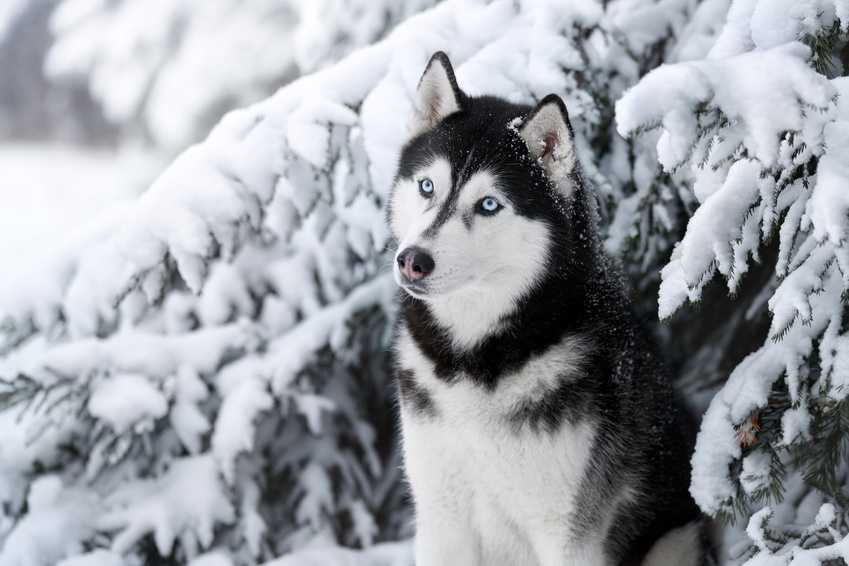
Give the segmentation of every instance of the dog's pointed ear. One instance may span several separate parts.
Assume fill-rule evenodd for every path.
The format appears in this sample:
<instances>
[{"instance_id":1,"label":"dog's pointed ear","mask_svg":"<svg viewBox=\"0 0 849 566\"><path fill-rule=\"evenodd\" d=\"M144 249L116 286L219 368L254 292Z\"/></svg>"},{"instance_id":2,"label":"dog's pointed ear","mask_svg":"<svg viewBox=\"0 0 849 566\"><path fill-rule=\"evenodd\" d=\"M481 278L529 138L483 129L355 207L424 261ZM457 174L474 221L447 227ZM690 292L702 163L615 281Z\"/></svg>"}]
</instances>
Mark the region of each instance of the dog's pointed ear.
<instances>
[{"instance_id":1,"label":"dog's pointed ear","mask_svg":"<svg viewBox=\"0 0 849 566\"><path fill-rule=\"evenodd\" d=\"M411 138L416 136L431 128L448 116L460 110L464 95L457 85L453 69L447 55L440 51L432 56L421 78L413 103L408 126L409 134Z\"/></svg>"},{"instance_id":2,"label":"dog's pointed ear","mask_svg":"<svg viewBox=\"0 0 849 566\"><path fill-rule=\"evenodd\" d=\"M558 188L562 190L566 196L571 192L572 184L570 177L577 164L572 130L565 105L559 95L551 94L541 100L525 119L519 130L519 135L527 144L531 157L542 165L545 171Z\"/></svg>"}]
</instances>

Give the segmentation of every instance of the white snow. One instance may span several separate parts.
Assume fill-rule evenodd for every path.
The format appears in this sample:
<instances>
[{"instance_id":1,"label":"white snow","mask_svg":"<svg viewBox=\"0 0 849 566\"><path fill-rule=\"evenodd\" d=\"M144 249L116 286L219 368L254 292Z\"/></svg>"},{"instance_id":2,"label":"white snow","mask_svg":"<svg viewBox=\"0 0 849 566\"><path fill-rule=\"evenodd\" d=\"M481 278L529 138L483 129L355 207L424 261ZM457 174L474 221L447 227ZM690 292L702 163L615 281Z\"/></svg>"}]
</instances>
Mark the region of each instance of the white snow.
<instances>
[{"instance_id":1,"label":"white snow","mask_svg":"<svg viewBox=\"0 0 849 566\"><path fill-rule=\"evenodd\" d=\"M733 2L728 12L727 24L710 53L710 58L719 59L754 50L768 49L798 40L803 34L817 31L825 24L830 26L835 19L840 18L842 30L848 25L849 8L842 0L743 0Z\"/></svg>"},{"instance_id":2,"label":"white snow","mask_svg":"<svg viewBox=\"0 0 849 566\"><path fill-rule=\"evenodd\" d=\"M207 374L212 373L230 348L248 348L256 338L253 326L247 320L207 329L194 333L171 336L141 331L137 329L116 335L106 339L88 338L51 347L47 344L33 343L31 349L14 358L6 358L0 366L0 370L6 375L15 375L23 373L46 384L54 383L60 375L86 376L98 368L112 368L117 372L135 373L161 379L174 375L182 365L189 365L200 373Z\"/></svg>"},{"instance_id":3,"label":"white snow","mask_svg":"<svg viewBox=\"0 0 849 566\"><path fill-rule=\"evenodd\" d=\"M0 44L4 41L5 37L8 32L14 25L27 6L27 0L8 0L0 4Z\"/></svg>"},{"instance_id":4,"label":"white snow","mask_svg":"<svg viewBox=\"0 0 849 566\"><path fill-rule=\"evenodd\" d=\"M99 549L64 559L57 563L56 566L124 566L124 560L120 555L104 549Z\"/></svg>"},{"instance_id":5,"label":"white snow","mask_svg":"<svg viewBox=\"0 0 849 566\"><path fill-rule=\"evenodd\" d=\"M152 178L157 161L133 152L119 153L81 149L67 146L0 144L0 243L0 262L8 273L16 269L35 253L69 233L89 223L110 206L129 202L139 195Z\"/></svg>"},{"instance_id":6,"label":"white snow","mask_svg":"<svg viewBox=\"0 0 849 566\"><path fill-rule=\"evenodd\" d=\"M92 393L87 405L89 413L107 423L118 435L133 427L141 427L152 428L152 420L163 417L168 411L168 400L145 376L136 374L120 374L110 377L92 387Z\"/></svg>"},{"instance_id":7,"label":"white snow","mask_svg":"<svg viewBox=\"0 0 849 566\"><path fill-rule=\"evenodd\" d=\"M770 462L770 455L764 451L756 450L744 458L740 478L741 484L748 494L753 495L768 488L770 481L768 473Z\"/></svg>"},{"instance_id":8,"label":"white snow","mask_svg":"<svg viewBox=\"0 0 849 566\"><path fill-rule=\"evenodd\" d=\"M195 558L188 563L188 566L232 566L233 564L232 560L223 552L213 551L215 552L206 553Z\"/></svg>"},{"instance_id":9,"label":"white snow","mask_svg":"<svg viewBox=\"0 0 849 566\"><path fill-rule=\"evenodd\" d=\"M112 551L121 554L125 553L146 534L152 533L158 550L162 556L170 556L175 540L179 538L186 552L192 555L210 546L213 541L215 527L218 523L231 524L235 519L234 509L220 480L217 467L211 455L202 455L173 460L166 471L158 479L142 480L120 487L109 496L106 502L110 510L96 517L98 530L119 531L112 543Z\"/></svg>"},{"instance_id":10,"label":"white snow","mask_svg":"<svg viewBox=\"0 0 849 566\"><path fill-rule=\"evenodd\" d=\"M725 277L730 292L736 293L751 261L761 261L759 248L774 233L778 238L777 282L770 284L756 303L761 306L766 298L772 318L769 335L763 346L740 363L713 399L703 419L693 459L692 494L702 509L711 514L728 509L737 482L752 496L771 483L768 457L757 449L743 459L740 478L729 477L729 464L743 455L734 433L769 402L772 386L783 379L792 407L781 414L781 440L772 442L789 446L800 438L811 439L811 407L816 399L844 399L833 384L846 384L842 376L844 348L842 294L846 292L849 260L843 247L849 225L845 185L849 147L845 97L846 79L828 79L810 66L810 50L798 41L832 24L849 6L828 0L786 1L741 0L731 4L721 33L714 35L720 0L698 9L708 17L708 35L717 39L708 53L699 44L680 51L680 62L654 69L617 102L617 128L624 136L658 128L657 158L667 170L683 170L693 178L692 195L699 205L662 273L659 302L660 318L670 318L686 301L699 302L703 289L717 271ZM748 534L761 551L745 564L818 564L814 556L838 556L843 542L810 553L789 543L780 554L767 544L762 526L771 511L767 508L750 518ZM816 158L816 171L805 182L791 178L791 172ZM817 347L821 361L819 381L811 386L809 360Z\"/></svg>"},{"instance_id":11,"label":"white snow","mask_svg":"<svg viewBox=\"0 0 849 566\"><path fill-rule=\"evenodd\" d=\"M226 480L231 484L234 480L236 455L244 451L250 451L253 447L255 432L254 420L261 411L267 411L273 407L273 399L267 389L267 385L258 379L253 379L243 374L239 382L225 399L218 414L212 439L212 450Z\"/></svg>"},{"instance_id":12,"label":"white snow","mask_svg":"<svg viewBox=\"0 0 849 566\"><path fill-rule=\"evenodd\" d=\"M45 475L35 480L30 486L28 498L29 512L16 526L6 539L0 558L0 566L52 566L65 556L83 553L84 543L92 537L96 529L95 522L100 510L99 498L87 490L63 485L61 478L53 475Z\"/></svg>"},{"instance_id":13,"label":"white snow","mask_svg":"<svg viewBox=\"0 0 849 566\"><path fill-rule=\"evenodd\" d=\"M211 430L211 424L198 406L199 403L207 399L209 395L209 390L194 368L188 365L179 366L177 371L174 398L174 404L168 415L175 433L191 455L198 454L201 450L201 438Z\"/></svg>"},{"instance_id":14,"label":"white snow","mask_svg":"<svg viewBox=\"0 0 849 566\"><path fill-rule=\"evenodd\" d=\"M765 507L751 516L746 531L752 541L754 542L755 546L762 550L768 548L766 540L763 531L764 525L772 515L772 509Z\"/></svg>"},{"instance_id":15,"label":"white snow","mask_svg":"<svg viewBox=\"0 0 849 566\"><path fill-rule=\"evenodd\" d=\"M830 504L822 504L812 525L803 533L805 537L815 536L820 539L822 545L805 548L792 544L780 545L772 545L768 542L765 532L773 513L769 507L765 507L752 516L747 527L747 533L754 543L759 552L743 563L743 566L818 566L827 561L838 559L849 560L849 536L842 537L835 527L835 508ZM829 537L833 542L828 545Z\"/></svg>"},{"instance_id":16,"label":"white snow","mask_svg":"<svg viewBox=\"0 0 849 566\"><path fill-rule=\"evenodd\" d=\"M300 551L279 559L267 562L262 566L413 566L413 548L412 541L403 541L405 542L378 544L365 551L357 551L341 548L324 548Z\"/></svg>"},{"instance_id":17,"label":"white snow","mask_svg":"<svg viewBox=\"0 0 849 566\"><path fill-rule=\"evenodd\" d=\"M780 134L785 131L800 132L806 115L805 105L822 114L820 132L814 131L809 143L821 142L821 128L831 119L835 90L831 83L808 66L809 48L799 43L794 42L767 49L743 53L719 60L714 59L663 66L655 70L616 103L618 131L624 136L631 135L647 124L661 121L664 132L658 144L658 156L665 169L672 170L686 163L697 143L697 118L694 111L700 103L708 103L726 116L742 134L741 142L766 168L775 165L778 155Z\"/></svg>"},{"instance_id":18,"label":"white snow","mask_svg":"<svg viewBox=\"0 0 849 566\"><path fill-rule=\"evenodd\" d=\"M0 378L23 374L45 388L32 410L0 413L0 501L12 511L0 515L0 565L109 566L138 559L135 544L149 533L164 556L178 545L194 566L231 566L294 551L268 565L412 565L411 542L374 545L361 551L337 547L339 543L368 546L381 538L378 515L390 505L398 464L377 453L377 432L360 396L384 391L360 346L366 314L393 317L394 285L384 266L389 243L381 209L393 179L414 92L425 63L438 48L449 52L462 88L530 104L555 91L566 101L583 170L596 186L611 223L607 246L616 252L631 244L648 267L671 251L654 233L674 232L686 210L696 210L662 274L658 313L666 319L687 301L697 302L715 272L736 292L769 234L778 238L776 273L747 319L768 308L773 317L769 338L737 367L708 407L698 439L691 493L706 512L719 512L737 490L728 465L744 453L734 437L737 428L768 403L772 385L784 379L797 406L780 417L785 444L810 434L807 408L820 393L837 401L849 394L849 342L843 329L841 294L849 281L849 202L844 181L849 175L849 82L815 73L800 37L838 18L849 27L849 6L843 1L684 0L593 2L448 0L389 31L392 25L432 4L326 0L304 3L251 0L247 2L62 0L51 21L57 40L45 65L51 77L84 77L112 120L146 132L173 153L201 137L223 109L253 103L303 71L312 71L263 101L228 113L200 144L185 150L142 195L132 160L122 155L17 147L0 150L0 220L0 265L9 266L0 276ZM763 550L749 564L794 564L847 552L846 538L819 549L776 551L765 544L766 509L753 517L748 534ZM629 141L612 139L610 152L597 160L590 140L604 126L598 92L617 100L617 128L623 135L652 130ZM768 458L757 449L742 461L744 491L757 494L768 482ZM633 54L667 39L663 66L645 76ZM822 501L810 497L797 517L786 518L777 507L773 521L809 525ZM815 158L818 168L808 186L788 174ZM60 447L76 440L91 451L73 459ZM823 362L814 387L806 360L815 352ZM828 529L832 516L824 506L814 526ZM384 35L385 40L329 62ZM376 352L386 336L372 336Z\"/></svg>"},{"instance_id":19,"label":"white snow","mask_svg":"<svg viewBox=\"0 0 849 566\"><path fill-rule=\"evenodd\" d=\"M102 104L109 120L124 125L141 124L159 145L174 153L199 140L225 111L255 102L302 74L325 67L352 50L371 43L385 35L391 27L411 15L433 5L436 0L418 0L400 3L389 0L360 0L356 2L285 0L216 1L211 3L195 0L129 0L118 5L88 0L62 0L53 15L50 29L57 38L48 54L45 67L48 76L55 79L81 79L87 82L93 97Z\"/></svg>"},{"instance_id":20,"label":"white snow","mask_svg":"<svg viewBox=\"0 0 849 566\"><path fill-rule=\"evenodd\" d=\"M842 77L831 81L838 91L836 120L825 125L823 133L823 144L832 150L822 156L818 165L817 186L807 205L806 216L810 218L814 237L819 241L827 240L838 247L844 246L849 230L849 197L845 188L846 179L849 178L849 99L849 78Z\"/></svg>"}]
</instances>

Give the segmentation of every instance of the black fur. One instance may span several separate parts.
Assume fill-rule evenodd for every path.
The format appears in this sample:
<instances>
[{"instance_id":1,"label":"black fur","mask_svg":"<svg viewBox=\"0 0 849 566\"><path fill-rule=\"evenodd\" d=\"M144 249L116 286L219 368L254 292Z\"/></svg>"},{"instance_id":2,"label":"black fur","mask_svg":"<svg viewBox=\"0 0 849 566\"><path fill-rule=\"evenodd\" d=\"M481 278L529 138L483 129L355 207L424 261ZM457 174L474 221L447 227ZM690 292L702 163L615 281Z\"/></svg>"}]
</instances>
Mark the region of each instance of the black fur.
<instances>
[{"instance_id":1,"label":"black fur","mask_svg":"<svg viewBox=\"0 0 849 566\"><path fill-rule=\"evenodd\" d=\"M576 381L573 375L542 400L522 406L510 419L518 427L529 427L539 435L554 432L563 423L591 419L601 429L580 492L577 515L586 519L573 536L597 529L625 485L637 493L636 501L617 512L608 536L610 561L623 566L638 565L653 543L666 532L702 517L688 492L691 448L680 403L669 384L659 351L632 311L626 285L616 262L603 252L596 223L595 200L576 167L571 197L565 199L531 155L515 128L507 127L518 117L525 120L533 109L490 96L470 97L458 90L461 110L407 143L401 152L398 179L411 178L415 172L439 156L451 162L454 185L432 230L439 230L440 220L450 217L460 189L476 171L490 171L516 213L548 224L555 243L548 252L549 272L507 319L502 329L471 350L457 350L446 330L440 327L425 302L402 292L398 324L406 327L423 353L434 363L438 377L449 382L462 374L479 386L493 391L503 376L519 369L531 358L571 335L581 340L589 354L582 360L583 376ZM424 418L440 410L414 383L414 373L401 367L397 373L400 398ZM707 545L703 564L711 564L713 550Z\"/></svg>"},{"instance_id":2,"label":"black fur","mask_svg":"<svg viewBox=\"0 0 849 566\"><path fill-rule=\"evenodd\" d=\"M586 375L576 381L572 376L561 378L559 386L533 402L526 402L514 413L510 416L510 420L519 428L528 427L537 433L554 432L565 423L576 424L586 417L592 410L593 399L596 395L599 382Z\"/></svg>"},{"instance_id":3,"label":"black fur","mask_svg":"<svg viewBox=\"0 0 849 566\"><path fill-rule=\"evenodd\" d=\"M432 400L428 394L416 381L414 371L410 369L400 369L396 371L396 380L399 397L402 402L408 404L410 409L417 413L427 415L435 415L435 407Z\"/></svg>"}]
</instances>

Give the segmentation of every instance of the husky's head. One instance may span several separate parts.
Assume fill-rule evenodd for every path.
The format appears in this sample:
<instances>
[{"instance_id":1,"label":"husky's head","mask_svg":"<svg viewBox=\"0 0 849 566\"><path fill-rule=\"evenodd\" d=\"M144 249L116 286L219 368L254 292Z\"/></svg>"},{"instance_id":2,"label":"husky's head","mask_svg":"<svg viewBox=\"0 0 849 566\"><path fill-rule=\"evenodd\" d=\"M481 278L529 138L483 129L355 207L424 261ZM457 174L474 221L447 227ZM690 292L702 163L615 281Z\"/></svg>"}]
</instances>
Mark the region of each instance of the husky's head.
<instances>
[{"instance_id":1,"label":"husky's head","mask_svg":"<svg viewBox=\"0 0 849 566\"><path fill-rule=\"evenodd\" d=\"M427 302L432 309L449 308L459 316L472 315L468 305L493 311L496 319L544 279L547 271L564 269L552 252L572 230L566 218L580 183L571 128L563 101L556 95L546 97L535 107L516 105L492 96L470 97L458 88L448 57L440 51L433 56L425 70L416 93L409 122L409 139L402 151L398 171L387 208L389 228L398 245L394 268L396 282L410 295Z\"/></svg>"}]
</instances>

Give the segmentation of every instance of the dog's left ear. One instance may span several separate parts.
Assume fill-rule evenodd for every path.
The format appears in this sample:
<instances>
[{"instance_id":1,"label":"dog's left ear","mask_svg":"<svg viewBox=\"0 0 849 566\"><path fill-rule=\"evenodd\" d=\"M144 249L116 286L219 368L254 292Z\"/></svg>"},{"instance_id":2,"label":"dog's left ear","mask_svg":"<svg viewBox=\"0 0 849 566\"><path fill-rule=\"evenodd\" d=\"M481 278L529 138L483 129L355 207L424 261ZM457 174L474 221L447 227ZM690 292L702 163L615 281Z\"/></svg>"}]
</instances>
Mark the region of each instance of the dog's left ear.
<instances>
[{"instance_id":1,"label":"dog's left ear","mask_svg":"<svg viewBox=\"0 0 849 566\"><path fill-rule=\"evenodd\" d=\"M447 117L461 109L461 102L464 96L457 84L449 58L444 52L439 51L432 56L421 78L413 103L408 126L410 138L414 137L428 130Z\"/></svg>"},{"instance_id":2,"label":"dog's left ear","mask_svg":"<svg viewBox=\"0 0 849 566\"><path fill-rule=\"evenodd\" d=\"M558 188L567 196L571 193L572 185L570 177L577 163L573 140L573 134L565 105L559 95L551 94L541 100L525 119L519 130L519 135L526 143L533 159L541 163L545 171Z\"/></svg>"}]
</instances>

